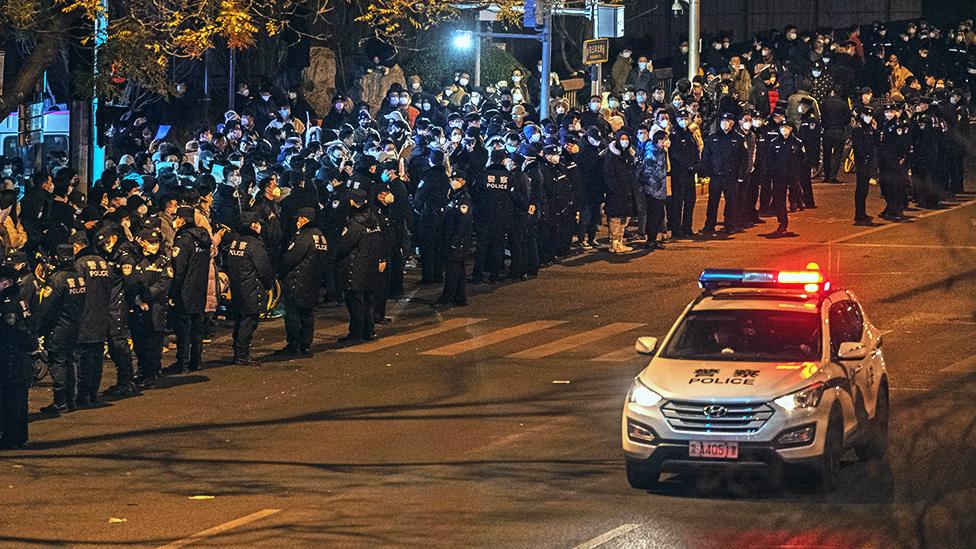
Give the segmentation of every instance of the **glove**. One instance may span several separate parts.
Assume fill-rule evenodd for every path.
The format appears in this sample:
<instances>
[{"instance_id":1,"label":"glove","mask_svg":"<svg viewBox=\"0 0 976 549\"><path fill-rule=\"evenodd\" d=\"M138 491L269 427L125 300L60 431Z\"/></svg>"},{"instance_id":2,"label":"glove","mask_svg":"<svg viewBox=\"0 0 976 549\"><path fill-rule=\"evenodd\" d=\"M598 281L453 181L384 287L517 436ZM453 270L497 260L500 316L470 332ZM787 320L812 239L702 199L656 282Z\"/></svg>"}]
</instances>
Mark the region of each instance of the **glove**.
<instances>
[{"instance_id":1,"label":"glove","mask_svg":"<svg viewBox=\"0 0 976 549\"><path fill-rule=\"evenodd\" d=\"M874 186L878 184L878 180L875 178L870 178L868 182L870 186L871 185Z\"/></svg>"}]
</instances>

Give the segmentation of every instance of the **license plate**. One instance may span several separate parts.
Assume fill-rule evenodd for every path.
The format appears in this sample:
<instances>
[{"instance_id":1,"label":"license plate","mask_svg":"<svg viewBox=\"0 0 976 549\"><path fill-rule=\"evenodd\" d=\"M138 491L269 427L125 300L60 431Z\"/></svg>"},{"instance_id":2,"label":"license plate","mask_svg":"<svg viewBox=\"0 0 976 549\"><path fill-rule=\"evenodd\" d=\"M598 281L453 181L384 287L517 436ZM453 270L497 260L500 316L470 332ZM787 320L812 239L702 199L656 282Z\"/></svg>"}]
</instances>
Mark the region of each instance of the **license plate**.
<instances>
[{"instance_id":1,"label":"license plate","mask_svg":"<svg viewBox=\"0 0 976 549\"><path fill-rule=\"evenodd\" d=\"M737 442L714 442L692 441L689 444L689 457L696 458L731 459L738 459L739 447Z\"/></svg>"}]
</instances>

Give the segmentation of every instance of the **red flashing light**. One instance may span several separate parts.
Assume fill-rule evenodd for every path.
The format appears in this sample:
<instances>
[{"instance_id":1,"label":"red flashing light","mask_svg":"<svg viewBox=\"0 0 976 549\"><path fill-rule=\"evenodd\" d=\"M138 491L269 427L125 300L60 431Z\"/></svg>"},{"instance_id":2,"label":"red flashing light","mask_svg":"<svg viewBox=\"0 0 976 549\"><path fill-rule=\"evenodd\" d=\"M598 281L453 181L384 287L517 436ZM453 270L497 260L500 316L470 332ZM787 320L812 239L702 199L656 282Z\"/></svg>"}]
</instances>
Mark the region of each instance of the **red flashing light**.
<instances>
[{"instance_id":1,"label":"red flashing light","mask_svg":"<svg viewBox=\"0 0 976 549\"><path fill-rule=\"evenodd\" d=\"M819 285L823 280L821 273L816 271L779 271L777 278L777 282L781 284L792 284ZM808 291L816 291L816 289L812 290L805 288Z\"/></svg>"}]
</instances>

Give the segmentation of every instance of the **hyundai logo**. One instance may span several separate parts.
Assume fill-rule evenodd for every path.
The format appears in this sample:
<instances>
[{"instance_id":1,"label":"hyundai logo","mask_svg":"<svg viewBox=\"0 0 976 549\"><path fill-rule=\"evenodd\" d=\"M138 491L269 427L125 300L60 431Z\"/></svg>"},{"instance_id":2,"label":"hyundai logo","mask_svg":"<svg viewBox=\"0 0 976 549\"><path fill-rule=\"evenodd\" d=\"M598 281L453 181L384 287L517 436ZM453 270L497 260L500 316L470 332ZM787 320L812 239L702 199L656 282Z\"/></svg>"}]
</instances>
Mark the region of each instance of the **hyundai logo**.
<instances>
[{"instance_id":1,"label":"hyundai logo","mask_svg":"<svg viewBox=\"0 0 976 549\"><path fill-rule=\"evenodd\" d=\"M729 412L724 406L716 405L711 405L707 406L703 409L705 416L713 418L720 418L725 416Z\"/></svg>"}]
</instances>

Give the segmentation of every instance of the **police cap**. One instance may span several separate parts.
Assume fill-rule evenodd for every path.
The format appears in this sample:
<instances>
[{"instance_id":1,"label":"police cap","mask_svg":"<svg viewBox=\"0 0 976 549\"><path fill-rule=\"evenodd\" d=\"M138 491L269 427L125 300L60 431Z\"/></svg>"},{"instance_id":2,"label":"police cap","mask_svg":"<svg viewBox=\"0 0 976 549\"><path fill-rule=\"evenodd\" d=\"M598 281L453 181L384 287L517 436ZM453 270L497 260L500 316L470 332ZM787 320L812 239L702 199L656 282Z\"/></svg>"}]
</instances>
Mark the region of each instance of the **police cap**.
<instances>
[{"instance_id":1,"label":"police cap","mask_svg":"<svg viewBox=\"0 0 976 549\"><path fill-rule=\"evenodd\" d=\"M314 221L316 217L316 212L314 208L308 207L300 208L297 213L297 217L303 217L309 221Z\"/></svg>"}]
</instances>

